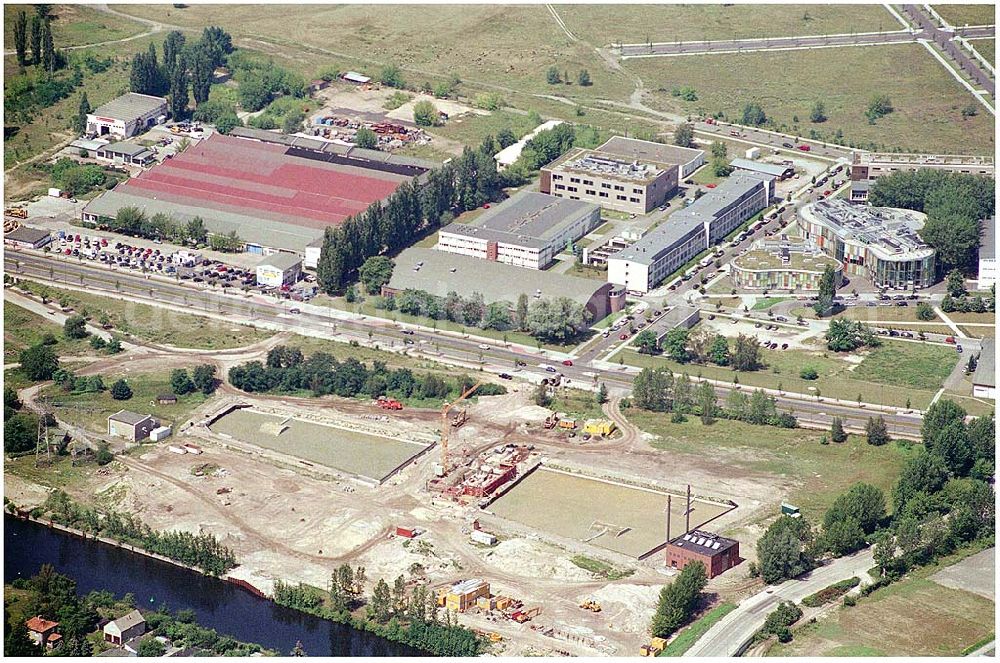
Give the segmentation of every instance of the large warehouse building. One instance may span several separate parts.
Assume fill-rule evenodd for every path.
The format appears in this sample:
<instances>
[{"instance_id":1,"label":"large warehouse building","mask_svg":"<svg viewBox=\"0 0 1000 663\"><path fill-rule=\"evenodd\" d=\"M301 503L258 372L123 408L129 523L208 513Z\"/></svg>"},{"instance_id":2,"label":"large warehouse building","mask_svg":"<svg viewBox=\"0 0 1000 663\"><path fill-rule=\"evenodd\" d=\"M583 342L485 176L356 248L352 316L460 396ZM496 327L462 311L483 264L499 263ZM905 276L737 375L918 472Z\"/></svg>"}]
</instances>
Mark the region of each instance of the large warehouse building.
<instances>
[{"instance_id":1,"label":"large warehouse building","mask_svg":"<svg viewBox=\"0 0 1000 663\"><path fill-rule=\"evenodd\" d=\"M324 229L366 209L371 203L385 199L402 184L423 173L426 169L399 166L305 148L215 134L136 177L125 181L88 204L83 211L84 221L100 223L102 218L114 218L121 208L134 205L149 215L163 213L182 223L196 217L202 218L209 232L220 234L235 232L245 243L247 252L264 254L284 249L304 255L307 246L323 235Z\"/></svg>"},{"instance_id":2,"label":"large warehouse building","mask_svg":"<svg viewBox=\"0 0 1000 663\"><path fill-rule=\"evenodd\" d=\"M732 175L710 193L703 196L686 208L678 211L634 244L608 257L608 279L613 283L623 285L628 292L642 294L654 288L664 279L698 254L717 243L740 225L771 204L774 199L774 177L755 173L739 172Z\"/></svg>"},{"instance_id":3,"label":"large warehouse building","mask_svg":"<svg viewBox=\"0 0 1000 663\"><path fill-rule=\"evenodd\" d=\"M596 280L548 272L541 272L496 262L486 261L473 257L432 249L413 247L402 252L396 259L396 265L389 283L383 287L383 295L394 295L406 290L419 290L444 299L452 291L465 298L477 293L481 294L486 305L496 302L508 302L513 308L522 292L530 300L566 297L584 306L597 321L624 307L624 293L610 284Z\"/></svg>"},{"instance_id":4,"label":"large warehouse building","mask_svg":"<svg viewBox=\"0 0 1000 663\"><path fill-rule=\"evenodd\" d=\"M91 136L106 136L124 140L144 131L148 128L167 120L167 102L165 98L129 92L99 107L87 115L86 133Z\"/></svg>"},{"instance_id":5,"label":"large warehouse building","mask_svg":"<svg viewBox=\"0 0 1000 663\"><path fill-rule=\"evenodd\" d=\"M909 210L855 206L842 199L823 199L801 209L795 218L803 237L815 243L826 253L844 264L845 274L868 277L877 287L898 289L927 288L935 283L935 251L920 238L918 232L924 225L925 214Z\"/></svg>"},{"instance_id":6,"label":"large warehouse building","mask_svg":"<svg viewBox=\"0 0 1000 663\"><path fill-rule=\"evenodd\" d=\"M581 238L599 225L601 220L599 206L590 203L559 198L531 191L521 191L502 203L496 205L469 223L453 223L440 230L437 249L532 269L541 269L547 266L566 245Z\"/></svg>"}]
</instances>

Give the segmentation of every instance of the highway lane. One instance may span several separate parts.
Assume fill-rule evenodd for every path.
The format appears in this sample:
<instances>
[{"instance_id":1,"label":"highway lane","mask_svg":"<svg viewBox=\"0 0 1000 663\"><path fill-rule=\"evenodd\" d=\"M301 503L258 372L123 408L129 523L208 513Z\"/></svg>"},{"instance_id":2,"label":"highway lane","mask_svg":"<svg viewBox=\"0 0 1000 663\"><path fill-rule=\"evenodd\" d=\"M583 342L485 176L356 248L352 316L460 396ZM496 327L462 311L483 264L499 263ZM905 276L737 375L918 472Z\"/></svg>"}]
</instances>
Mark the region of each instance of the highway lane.
<instances>
[{"instance_id":1,"label":"highway lane","mask_svg":"<svg viewBox=\"0 0 1000 663\"><path fill-rule=\"evenodd\" d=\"M63 261L46 255L18 251L8 252L5 269L12 274L87 289L152 305L169 305L220 316L238 316L250 322L265 322L280 329L341 340L368 340L382 347L447 362L459 362L466 366L496 372L516 373L516 362L525 362L517 375L535 382L549 374L536 368L539 363L555 364L573 386L586 387L604 381L610 389L628 392L637 369L623 366L616 369L601 369L583 365L563 366L545 353L515 346L479 349L480 339L465 338L381 319L344 319L345 313L331 308L324 316L305 309L299 314L288 313L294 302L248 300L241 295L226 294L200 286L114 270L84 262ZM835 404L780 394L777 398L780 409L793 411L803 424L829 426L834 416L841 417L848 428L863 429L871 408ZM918 414L886 412L884 416L892 434L919 436L920 418ZM720 385L715 388L721 399L725 399L731 389Z\"/></svg>"}]
</instances>

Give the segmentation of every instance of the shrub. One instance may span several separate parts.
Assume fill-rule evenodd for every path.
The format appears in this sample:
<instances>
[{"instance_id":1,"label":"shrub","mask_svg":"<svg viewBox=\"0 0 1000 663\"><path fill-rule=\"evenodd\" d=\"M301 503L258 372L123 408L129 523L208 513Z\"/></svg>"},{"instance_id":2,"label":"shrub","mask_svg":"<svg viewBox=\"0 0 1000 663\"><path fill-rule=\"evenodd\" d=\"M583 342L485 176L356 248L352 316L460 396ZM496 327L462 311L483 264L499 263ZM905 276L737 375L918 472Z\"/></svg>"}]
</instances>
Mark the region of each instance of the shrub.
<instances>
[{"instance_id":1,"label":"shrub","mask_svg":"<svg viewBox=\"0 0 1000 663\"><path fill-rule=\"evenodd\" d=\"M800 378L806 380L814 380L818 379L819 375L815 368L807 366L800 370Z\"/></svg>"}]
</instances>

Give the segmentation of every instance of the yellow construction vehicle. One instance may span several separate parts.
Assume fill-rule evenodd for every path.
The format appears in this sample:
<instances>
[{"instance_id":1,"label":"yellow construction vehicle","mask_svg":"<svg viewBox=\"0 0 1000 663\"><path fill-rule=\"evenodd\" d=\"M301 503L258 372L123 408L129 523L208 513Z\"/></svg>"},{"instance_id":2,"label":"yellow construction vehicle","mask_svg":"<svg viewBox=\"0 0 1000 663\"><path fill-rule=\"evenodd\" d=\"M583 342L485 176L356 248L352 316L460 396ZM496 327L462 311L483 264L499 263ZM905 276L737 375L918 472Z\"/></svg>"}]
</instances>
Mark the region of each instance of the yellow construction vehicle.
<instances>
[{"instance_id":1,"label":"yellow construction vehicle","mask_svg":"<svg viewBox=\"0 0 1000 663\"><path fill-rule=\"evenodd\" d=\"M503 638L500 633L494 632L489 632L488 637L491 643L497 643L502 642Z\"/></svg>"},{"instance_id":2,"label":"yellow construction vehicle","mask_svg":"<svg viewBox=\"0 0 1000 663\"><path fill-rule=\"evenodd\" d=\"M589 599L581 603L579 607L583 609L589 610L596 613L602 610L601 604Z\"/></svg>"}]
</instances>

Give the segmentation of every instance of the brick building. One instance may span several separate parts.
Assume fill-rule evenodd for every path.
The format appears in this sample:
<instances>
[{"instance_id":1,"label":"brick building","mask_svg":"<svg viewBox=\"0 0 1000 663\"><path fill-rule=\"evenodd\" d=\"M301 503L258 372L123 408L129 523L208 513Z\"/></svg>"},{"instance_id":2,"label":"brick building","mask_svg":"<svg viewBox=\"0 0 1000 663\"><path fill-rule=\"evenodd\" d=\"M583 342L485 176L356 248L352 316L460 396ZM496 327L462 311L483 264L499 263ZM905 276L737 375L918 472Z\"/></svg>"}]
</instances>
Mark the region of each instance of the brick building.
<instances>
[{"instance_id":1,"label":"brick building","mask_svg":"<svg viewBox=\"0 0 1000 663\"><path fill-rule=\"evenodd\" d=\"M701 530L694 530L670 541L666 549L666 562L668 566L681 570L688 564L698 560L704 564L706 571L706 576L710 579L737 565L741 560L739 553L739 543L734 540Z\"/></svg>"}]
</instances>

